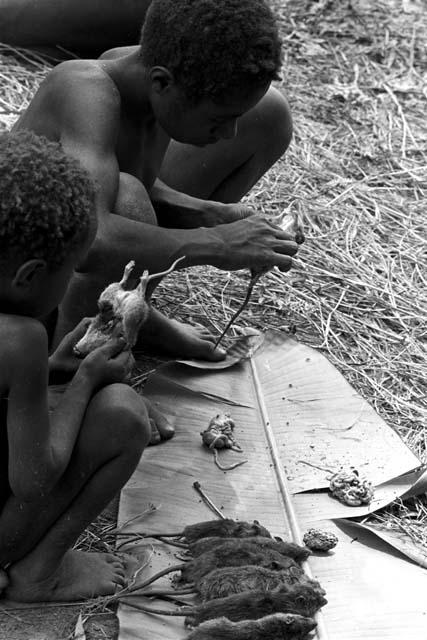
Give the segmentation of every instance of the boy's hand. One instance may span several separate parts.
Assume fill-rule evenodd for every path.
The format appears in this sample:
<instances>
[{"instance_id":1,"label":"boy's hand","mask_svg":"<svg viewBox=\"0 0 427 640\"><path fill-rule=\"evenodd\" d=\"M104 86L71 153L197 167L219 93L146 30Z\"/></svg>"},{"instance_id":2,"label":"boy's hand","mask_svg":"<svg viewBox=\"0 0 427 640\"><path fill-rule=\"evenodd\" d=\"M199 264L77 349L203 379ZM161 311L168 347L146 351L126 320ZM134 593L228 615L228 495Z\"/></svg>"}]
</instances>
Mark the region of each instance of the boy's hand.
<instances>
[{"instance_id":1,"label":"boy's hand","mask_svg":"<svg viewBox=\"0 0 427 640\"><path fill-rule=\"evenodd\" d=\"M128 376L134 360L131 352L126 347L126 342L124 338L119 338L110 341L106 344L96 349L86 356L80 365L80 372L87 376L94 389L98 389L110 384L124 382Z\"/></svg>"},{"instance_id":2,"label":"boy's hand","mask_svg":"<svg viewBox=\"0 0 427 640\"><path fill-rule=\"evenodd\" d=\"M222 204L207 202L206 209L200 216L200 220L205 227L214 227L221 224L227 224L247 218L254 215L256 211L242 203Z\"/></svg>"},{"instance_id":3,"label":"boy's hand","mask_svg":"<svg viewBox=\"0 0 427 640\"><path fill-rule=\"evenodd\" d=\"M219 239L222 250L219 250L217 260L211 263L215 267L226 270L235 270L244 268L259 269L267 269L277 266L282 272L290 269L292 265L292 257L298 252L298 246L292 234L282 231L280 227L270 220L257 216L251 216L244 219L225 225L220 225L213 230Z\"/></svg>"},{"instance_id":4,"label":"boy's hand","mask_svg":"<svg viewBox=\"0 0 427 640\"><path fill-rule=\"evenodd\" d=\"M50 382L55 382L61 378L68 379L73 376L83 361L76 357L72 349L84 335L92 318L83 318L80 322L73 330L65 335L56 349L49 358L49 368Z\"/></svg>"}]
</instances>

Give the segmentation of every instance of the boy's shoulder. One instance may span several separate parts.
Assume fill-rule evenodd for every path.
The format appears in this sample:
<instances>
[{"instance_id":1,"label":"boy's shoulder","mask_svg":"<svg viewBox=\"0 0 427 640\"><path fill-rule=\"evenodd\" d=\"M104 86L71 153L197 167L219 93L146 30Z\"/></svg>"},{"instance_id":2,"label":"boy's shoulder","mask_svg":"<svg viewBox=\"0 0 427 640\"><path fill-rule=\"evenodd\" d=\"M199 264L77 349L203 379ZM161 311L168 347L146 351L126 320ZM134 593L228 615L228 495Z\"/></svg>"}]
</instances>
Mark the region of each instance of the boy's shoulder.
<instances>
[{"instance_id":1,"label":"boy's shoulder","mask_svg":"<svg viewBox=\"0 0 427 640\"><path fill-rule=\"evenodd\" d=\"M55 96L65 96L73 102L85 101L92 96L92 101L100 100L107 101L106 108L120 108L120 94L117 85L105 70L101 61L97 60L89 60L81 59L65 61L54 67L41 85L41 89L46 96L51 99Z\"/></svg>"},{"instance_id":2,"label":"boy's shoulder","mask_svg":"<svg viewBox=\"0 0 427 640\"><path fill-rule=\"evenodd\" d=\"M0 359L3 363L10 358L20 361L23 359L31 359L34 355L46 353L47 358L48 339L46 331L43 325L36 319L24 316L0 313Z\"/></svg>"}]
</instances>

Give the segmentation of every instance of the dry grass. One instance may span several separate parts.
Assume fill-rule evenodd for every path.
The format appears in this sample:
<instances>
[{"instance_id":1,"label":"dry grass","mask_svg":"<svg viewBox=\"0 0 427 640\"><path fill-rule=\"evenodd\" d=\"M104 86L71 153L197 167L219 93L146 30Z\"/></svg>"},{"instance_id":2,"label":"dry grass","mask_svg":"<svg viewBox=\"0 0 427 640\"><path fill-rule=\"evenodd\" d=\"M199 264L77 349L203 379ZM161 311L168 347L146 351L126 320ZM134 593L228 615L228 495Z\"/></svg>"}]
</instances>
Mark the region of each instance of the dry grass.
<instances>
[{"instance_id":1,"label":"dry grass","mask_svg":"<svg viewBox=\"0 0 427 640\"><path fill-rule=\"evenodd\" d=\"M263 214L277 213L290 206L299 209L305 220L307 240L290 275L270 272L256 288L253 299L239 323L263 329L272 327L296 333L299 339L322 351L397 432L423 463L427 463L426 418L426 246L425 235L427 144L425 117L427 110L427 51L425 47L427 12L421 0L354 0L350 1L270 0L279 17L285 48L283 87L289 99L294 118L295 136L287 154L256 186L246 201ZM157 290L157 306L184 320L200 322L219 332L245 295L247 273L225 273L208 267L174 274ZM1 49L0 129L9 127L28 102L50 65L26 52ZM406 505L396 504L375 516L426 543L424 528L427 524L427 511L425 498L417 498Z\"/></svg>"}]
</instances>

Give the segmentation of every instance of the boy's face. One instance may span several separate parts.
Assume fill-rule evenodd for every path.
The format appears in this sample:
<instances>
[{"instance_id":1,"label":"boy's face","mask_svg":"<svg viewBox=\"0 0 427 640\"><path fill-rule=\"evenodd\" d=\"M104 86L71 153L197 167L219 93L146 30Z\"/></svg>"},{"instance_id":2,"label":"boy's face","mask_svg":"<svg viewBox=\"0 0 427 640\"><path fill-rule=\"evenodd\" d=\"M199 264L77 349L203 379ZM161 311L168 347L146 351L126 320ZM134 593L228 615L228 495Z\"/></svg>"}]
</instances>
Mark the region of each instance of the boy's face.
<instances>
[{"instance_id":1,"label":"boy's face","mask_svg":"<svg viewBox=\"0 0 427 640\"><path fill-rule=\"evenodd\" d=\"M210 99L204 99L196 104L189 103L182 91L175 84L170 91L157 104L156 116L160 125L171 138L179 142L201 147L218 142L223 139L231 139L237 135L238 119L257 104L268 90L268 86L261 87L244 96L233 96L221 103L214 102Z\"/></svg>"}]
</instances>

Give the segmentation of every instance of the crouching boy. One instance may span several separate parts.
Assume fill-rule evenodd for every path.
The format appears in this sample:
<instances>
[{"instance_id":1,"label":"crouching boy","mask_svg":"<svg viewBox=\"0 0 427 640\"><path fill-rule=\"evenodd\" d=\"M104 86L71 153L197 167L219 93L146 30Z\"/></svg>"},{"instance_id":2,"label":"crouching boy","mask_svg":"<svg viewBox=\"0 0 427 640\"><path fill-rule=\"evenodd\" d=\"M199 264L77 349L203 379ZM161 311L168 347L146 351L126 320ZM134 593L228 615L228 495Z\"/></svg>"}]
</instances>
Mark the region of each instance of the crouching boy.
<instances>
[{"instance_id":1,"label":"crouching boy","mask_svg":"<svg viewBox=\"0 0 427 640\"><path fill-rule=\"evenodd\" d=\"M122 383L126 374L128 354L120 342L99 348L82 361L75 375L52 412L48 408L48 340L45 328L38 319L49 314L60 303L76 264L82 261L96 232L93 185L79 163L63 153L59 145L40 138L29 132L0 135L0 586L7 597L19 601L70 601L112 593L126 582L123 561L114 554L85 552L71 549L78 536L108 504L129 478L151 436L151 423L160 417L134 390Z\"/></svg>"}]
</instances>

